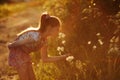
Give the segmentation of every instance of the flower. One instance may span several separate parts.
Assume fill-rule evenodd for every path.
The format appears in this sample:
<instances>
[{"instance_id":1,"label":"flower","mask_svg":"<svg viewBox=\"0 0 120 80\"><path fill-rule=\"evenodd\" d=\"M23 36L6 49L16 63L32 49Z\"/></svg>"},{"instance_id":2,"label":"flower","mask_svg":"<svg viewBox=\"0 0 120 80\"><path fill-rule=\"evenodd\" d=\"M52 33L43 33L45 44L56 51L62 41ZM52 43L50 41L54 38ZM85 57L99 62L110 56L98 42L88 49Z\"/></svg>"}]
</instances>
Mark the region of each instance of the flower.
<instances>
[{"instance_id":1,"label":"flower","mask_svg":"<svg viewBox=\"0 0 120 80\"><path fill-rule=\"evenodd\" d=\"M63 55L61 54L63 53L65 49L64 48L65 46L64 45L66 42L64 39L66 35L64 33L60 32L58 35L58 37L60 41L58 42L60 42L60 46L57 47L57 51L59 52L59 55Z\"/></svg>"},{"instance_id":2,"label":"flower","mask_svg":"<svg viewBox=\"0 0 120 80\"><path fill-rule=\"evenodd\" d=\"M32 65L35 65L34 61L33 63L32 61Z\"/></svg>"},{"instance_id":3,"label":"flower","mask_svg":"<svg viewBox=\"0 0 120 80\"><path fill-rule=\"evenodd\" d=\"M58 38L64 38L66 35L64 33L60 32Z\"/></svg>"},{"instance_id":4,"label":"flower","mask_svg":"<svg viewBox=\"0 0 120 80\"><path fill-rule=\"evenodd\" d=\"M64 40L63 39L62 44L65 44L67 42Z\"/></svg>"},{"instance_id":5,"label":"flower","mask_svg":"<svg viewBox=\"0 0 120 80\"><path fill-rule=\"evenodd\" d=\"M89 46L91 43L91 41L88 41Z\"/></svg>"},{"instance_id":6,"label":"flower","mask_svg":"<svg viewBox=\"0 0 120 80\"><path fill-rule=\"evenodd\" d=\"M64 47L61 47L61 51L64 51Z\"/></svg>"},{"instance_id":7,"label":"flower","mask_svg":"<svg viewBox=\"0 0 120 80\"><path fill-rule=\"evenodd\" d=\"M59 51L59 55L62 55L61 51L60 53Z\"/></svg>"},{"instance_id":8,"label":"flower","mask_svg":"<svg viewBox=\"0 0 120 80\"><path fill-rule=\"evenodd\" d=\"M103 43L101 39L98 39L99 44L102 45L103 45Z\"/></svg>"},{"instance_id":9,"label":"flower","mask_svg":"<svg viewBox=\"0 0 120 80\"><path fill-rule=\"evenodd\" d=\"M98 47L95 45L94 44L93 49L96 49Z\"/></svg>"},{"instance_id":10,"label":"flower","mask_svg":"<svg viewBox=\"0 0 120 80\"><path fill-rule=\"evenodd\" d=\"M66 61L71 62L74 58L74 56L68 56L66 59Z\"/></svg>"},{"instance_id":11,"label":"flower","mask_svg":"<svg viewBox=\"0 0 120 80\"><path fill-rule=\"evenodd\" d=\"M99 36L102 34L98 33L95 35Z\"/></svg>"},{"instance_id":12,"label":"flower","mask_svg":"<svg viewBox=\"0 0 120 80\"><path fill-rule=\"evenodd\" d=\"M57 47L57 51L64 51L64 47Z\"/></svg>"},{"instance_id":13,"label":"flower","mask_svg":"<svg viewBox=\"0 0 120 80\"><path fill-rule=\"evenodd\" d=\"M61 48L59 47L57 47L57 51L60 51Z\"/></svg>"}]
</instances>

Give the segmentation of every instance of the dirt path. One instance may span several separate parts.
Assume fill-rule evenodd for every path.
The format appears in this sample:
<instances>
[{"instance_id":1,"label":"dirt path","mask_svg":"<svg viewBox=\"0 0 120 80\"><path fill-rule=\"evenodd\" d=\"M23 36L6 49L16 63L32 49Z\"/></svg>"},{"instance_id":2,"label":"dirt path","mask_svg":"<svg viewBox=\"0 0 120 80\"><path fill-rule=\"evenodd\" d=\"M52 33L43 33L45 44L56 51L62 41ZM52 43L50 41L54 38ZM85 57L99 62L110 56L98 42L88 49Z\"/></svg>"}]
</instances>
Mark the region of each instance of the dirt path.
<instances>
[{"instance_id":1,"label":"dirt path","mask_svg":"<svg viewBox=\"0 0 120 80\"><path fill-rule=\"evenodd\" d=\"M8 75L5 73L7 73L6 70L8 66L8 64L7 60L8 54L7 43L11 41L15 38L16 34L20 32L20 31L25 29L26 28L30 26L37 26L38 24L41 12L42 11L39 11L37 7L33 7L35 8L29 8L19 13L17 13L9 17L2 19L0 19L0 80L10 80L16 80L14 77L10 78L9 76L9 79L8 78Z\"/></svg>"}]
</instances>

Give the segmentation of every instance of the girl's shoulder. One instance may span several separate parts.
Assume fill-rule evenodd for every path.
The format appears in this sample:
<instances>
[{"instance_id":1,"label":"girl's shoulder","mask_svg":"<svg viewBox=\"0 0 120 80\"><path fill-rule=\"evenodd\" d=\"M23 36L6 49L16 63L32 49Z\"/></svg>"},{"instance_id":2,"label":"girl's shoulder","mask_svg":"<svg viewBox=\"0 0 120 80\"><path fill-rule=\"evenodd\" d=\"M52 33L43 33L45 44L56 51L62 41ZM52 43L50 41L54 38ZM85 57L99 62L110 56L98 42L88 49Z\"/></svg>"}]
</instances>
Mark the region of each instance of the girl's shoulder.
<instances>
[{"instance_id":1,"label":"girl's shoulder","mask_svg":"<svg viewBox=\"0 0 120 80\"><path fill-rule=\"evenodd\" d=\"M39 34L40 33L36 30L29 30L19 35L18 36L18 37L25 36L31 36L29 35L35 36Z\"/></svg>"},{"instance_id":2,"label":"girl's shoulder","mask_svg":"<svg viewBox=\"0 0 120 80\"><path fill-rule=\"evenodd\" d=\"M39 39L40 35L41 34L37 31L33 31L35 30L27 32L27 35L31 37L32 38L37 41Z\"/></svg>"},{"instance_id":3,"label":"girl's shoulder","mask_svg":"<svg viewBox=\"0 0 120 80\"><path fill-rule=\"evenodd\" d=\"M33 32L35 33L38 32L38 28L30 27L26 29L17 34L17 36L20 36L30 32L30 33Z\"/></svg>"},{"instance_id":4,"label":"girl's shoulder","mask_svg":"<svg viewBox=\"0 0 120 80\"><path fill-rule=\"evenodd\" d=\"M24 32L26 33L24 34L31 35L35 36L39 34L40 33L36 30L31 30L26 32Z\"/></svg>"},{"instance_id":5,"label":"girl's shoulder","mask_svg":"<svg viewBox=\"0 0 120 80\"><path fill-rule=\"evenodd\" d=\"M22 39L28 39L26 38L33 39L36 41L39 39L40 35L38 31L36 30L31 30L27 31L17 37L21 40Z\"/></svg>"}]
</instances>

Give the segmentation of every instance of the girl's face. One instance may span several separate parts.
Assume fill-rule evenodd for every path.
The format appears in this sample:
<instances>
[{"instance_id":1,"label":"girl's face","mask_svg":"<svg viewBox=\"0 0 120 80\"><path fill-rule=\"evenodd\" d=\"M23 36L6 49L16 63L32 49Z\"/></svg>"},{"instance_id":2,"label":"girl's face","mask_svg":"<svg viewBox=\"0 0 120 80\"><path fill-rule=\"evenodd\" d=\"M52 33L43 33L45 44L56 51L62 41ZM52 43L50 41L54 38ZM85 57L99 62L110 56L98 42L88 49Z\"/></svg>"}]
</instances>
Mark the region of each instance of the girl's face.
<instances>
[{"instance_id":1,"label":"girl's face","mask_svg":"<svg viewBox=\"0 0 120 80\"><path fill-rule=\"evenodd\" d=\"M53 28L50 30L50 36L57 36L57 35L59 31L59 27L58 26Z\"/></svg>"}]
</instances>

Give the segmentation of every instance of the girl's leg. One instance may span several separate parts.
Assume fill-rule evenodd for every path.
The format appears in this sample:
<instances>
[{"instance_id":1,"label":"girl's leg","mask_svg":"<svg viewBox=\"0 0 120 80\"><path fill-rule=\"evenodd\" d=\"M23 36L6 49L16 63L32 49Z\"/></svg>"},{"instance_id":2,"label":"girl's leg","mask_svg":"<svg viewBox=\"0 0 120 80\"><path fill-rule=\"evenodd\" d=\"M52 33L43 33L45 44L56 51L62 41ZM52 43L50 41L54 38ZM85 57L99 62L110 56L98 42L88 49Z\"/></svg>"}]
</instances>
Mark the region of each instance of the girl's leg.
<instances>
[{"instance_id":1,"label":"girl's leg","mask_svg":"<svg viewBox=\"0 0 120 80\"><path fill-rule=\"evenodd\" d=\"M27 62L28 63L25 63L18 67L17 69L20 79L21 80L35 80L35 76L33 71L32 66L31 64Z\"/></svg>"},{"instance_id":2,"label":"girl's leg","mask_svg":"<svg viewBox=\"0 0 120 80\"><path fill-rule=\"evenodd\" d=\"M33 70L32 63L28 63L29 67L28 65L28 69L30 78L29 80L36 80L35 77L34 71Z\"/></svg>"},{"instance_id":3,"label":"girl's leg","mask_svg":"<svg viewBox=\"0 0 120 80\"><path fill-rule=\"evenodd\" d=\"M29 80L28 70L27 69L27 65L26 64L22 64L22 65L16 68L19 76L20 80Z\"/></svg>"}]
</instances>

